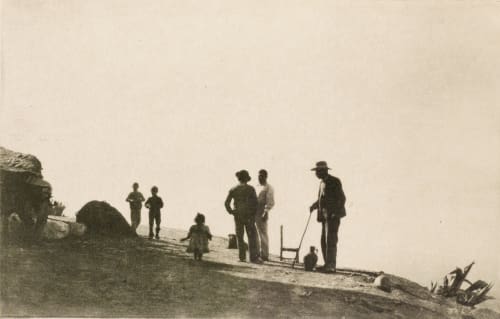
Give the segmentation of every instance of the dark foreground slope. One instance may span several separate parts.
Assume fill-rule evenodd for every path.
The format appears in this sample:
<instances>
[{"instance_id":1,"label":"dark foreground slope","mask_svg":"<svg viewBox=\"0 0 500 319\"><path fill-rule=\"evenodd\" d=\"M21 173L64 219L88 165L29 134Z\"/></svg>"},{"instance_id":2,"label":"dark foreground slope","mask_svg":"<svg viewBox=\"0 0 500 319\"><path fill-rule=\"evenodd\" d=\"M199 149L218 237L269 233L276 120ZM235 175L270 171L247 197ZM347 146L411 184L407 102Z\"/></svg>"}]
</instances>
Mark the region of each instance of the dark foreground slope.
<instances>
[{"instance_id":1,"label":"dark foreground slope","mask_svg":"<svg viewBox=\"0 0 500 319\"><path fill-rule=\"evenodd\" d=\"M184 244L179 244L177 239L185 233L169 231L162 241L149 241L142 238L107 238L77 239L45 243L23 248L12 246L2 250L1 269L1 316L78 316L121 317L125 316L156 317L295 317L304 316L342 318L465 318L470 313L464 309L450 307L450 303L421 299L402 290L387 294L372 287L368 280L362 276L312 274L290 269L276 262L263 266L235 262L237 252L225 249L225 241L217 238L212 244L213 250L203 262L197 262L184 252Z\"/></svg>"}]
</instances>

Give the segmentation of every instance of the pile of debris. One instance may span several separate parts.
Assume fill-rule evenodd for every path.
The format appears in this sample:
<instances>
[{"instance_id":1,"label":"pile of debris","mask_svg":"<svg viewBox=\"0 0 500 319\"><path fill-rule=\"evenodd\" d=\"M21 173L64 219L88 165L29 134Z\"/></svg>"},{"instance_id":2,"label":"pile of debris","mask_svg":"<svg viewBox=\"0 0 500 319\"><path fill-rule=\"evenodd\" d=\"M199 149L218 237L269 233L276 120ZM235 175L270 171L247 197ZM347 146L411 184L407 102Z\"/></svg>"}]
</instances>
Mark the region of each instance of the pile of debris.
<instances>
[{"instance_id":1,"label":"pile of debris","mask_svg":"<svg viewBox=\"0 0 500 319\"><path fill-rule=\"evenodd\" d=\"M91 201L83 206L76 215L76 221L87 226L87 232L92 235L116 236L127 237L137 236L120 212L105 201Z\"/></svg>"},{"instance_id":2,"label":"pile of debris","mask_svg":"<svg viewBox=\"0 0 500 319\"><path fill-rule=\"evenodd\" d=\"M473 262L462 270L459 266L444 277L442 285L438 286L437 282L435 283L431 282L430 292L446 297L451 297L456 298L457 303L467 306L473 307L478 304L490 299L494 298L486 295L494 285L491 283L487 283L481 280L478 280L473 283L466 279L467 276L475 262ZM460 288L464 282L470 285L466 290Z\"/></svg>"}]
</instances>

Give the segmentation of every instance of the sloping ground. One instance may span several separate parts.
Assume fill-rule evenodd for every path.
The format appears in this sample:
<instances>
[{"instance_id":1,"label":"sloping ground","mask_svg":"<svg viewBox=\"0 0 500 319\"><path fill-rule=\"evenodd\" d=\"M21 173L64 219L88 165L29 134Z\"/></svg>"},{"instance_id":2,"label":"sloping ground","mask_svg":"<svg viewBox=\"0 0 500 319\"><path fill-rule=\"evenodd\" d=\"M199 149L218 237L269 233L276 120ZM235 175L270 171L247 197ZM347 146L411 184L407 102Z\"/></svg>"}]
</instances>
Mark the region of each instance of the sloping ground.
<instances>
[{"instance_id":1,"label":"sloping ground","mask_svg":"<svg viewBox=\"0 0 500 319\"><path fill-rule=\"evenodd\" d=\"M204 261L198 262L185 252L186 243L180 244L178 239L185 236L185 232L168 230L165 237L158 241L149 241L143 238L100 238L68 240L45 243L32 247L10 247L2 250L1 271L1 316L85 316L114 317L129 316L152 317L300 317L367 318L470 318L470 310L456 307L448 301L425 295L422 287L400 278L393 277L399 286L389 294L372 287L370 277L354 275L307 273L287 266L275 261L263 266L237 262L237 251L226 249L227 241L216 237L211 244L212 251L204 257Z\"/></svg>"}]
</instances>

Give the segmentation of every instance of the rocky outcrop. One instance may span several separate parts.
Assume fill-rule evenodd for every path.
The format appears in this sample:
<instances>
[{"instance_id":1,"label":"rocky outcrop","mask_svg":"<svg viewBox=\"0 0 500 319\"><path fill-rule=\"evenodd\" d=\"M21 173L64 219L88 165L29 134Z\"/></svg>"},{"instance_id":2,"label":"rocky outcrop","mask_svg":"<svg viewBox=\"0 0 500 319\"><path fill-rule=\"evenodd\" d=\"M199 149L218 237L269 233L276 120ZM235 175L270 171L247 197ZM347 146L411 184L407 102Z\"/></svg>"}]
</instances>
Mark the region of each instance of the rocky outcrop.
<instances>
[{"instance_id":1,"label":"rocky outcrop","mask_svg":"<svg viewBox=\"0 0 500 319\"><path fill-rule=\"evenodd\" d=\"M22 226L17 229L23 234L17 234L20 239L38 238L41 231L46 221L50 208L51 185L43 179L41 162L35 156L16 152L0 147L0 206L1 226L0 230L3 242L8 232L9 216L16 214L22 222Z\"/></svg>"},{"instance_id":2,"label":"rocky outcrop","mask_svg":"<svg viewBox=\"0 0 500 319\"><path fill-rule=\"evenodd\" d=\"M77 222L86 225L88 233L91 235L118 236L131 237L136 235L135 233L119 211L106 202L102 201L91 201L83 206L77 214L76 219Z\"/></svg>"}]
</instances>

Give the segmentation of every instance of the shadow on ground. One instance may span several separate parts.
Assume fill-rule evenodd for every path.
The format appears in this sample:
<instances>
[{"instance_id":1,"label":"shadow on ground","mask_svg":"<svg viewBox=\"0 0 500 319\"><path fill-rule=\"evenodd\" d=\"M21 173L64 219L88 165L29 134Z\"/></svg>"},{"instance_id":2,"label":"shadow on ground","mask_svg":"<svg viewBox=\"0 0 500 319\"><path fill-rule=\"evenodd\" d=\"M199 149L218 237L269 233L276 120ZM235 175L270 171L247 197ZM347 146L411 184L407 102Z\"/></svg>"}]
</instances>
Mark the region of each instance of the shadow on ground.
<instances>
[{"instance_id":1,"label":"shadow on ground","mask_svg":"<svg viewBox=\"0 0 500 319\"><path fill-rule=\"evenodd\" d=\"M41 243L28 246L8 246L1 250L1 316L58 316L133 317L278 317L385 318L444 318L442 313L381 296L354 291L309 287L245 277L240 275L260 271L251 264L226 264L210 261L197 262L184 252L184 245L171 241L151 241L141 237L132 239L86 238Z\"/></svg>"}]
</instances>

